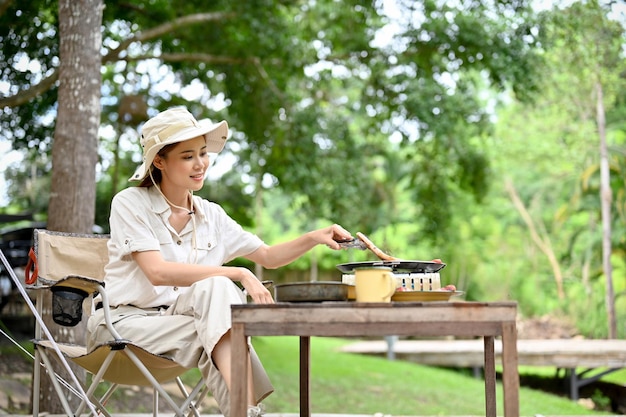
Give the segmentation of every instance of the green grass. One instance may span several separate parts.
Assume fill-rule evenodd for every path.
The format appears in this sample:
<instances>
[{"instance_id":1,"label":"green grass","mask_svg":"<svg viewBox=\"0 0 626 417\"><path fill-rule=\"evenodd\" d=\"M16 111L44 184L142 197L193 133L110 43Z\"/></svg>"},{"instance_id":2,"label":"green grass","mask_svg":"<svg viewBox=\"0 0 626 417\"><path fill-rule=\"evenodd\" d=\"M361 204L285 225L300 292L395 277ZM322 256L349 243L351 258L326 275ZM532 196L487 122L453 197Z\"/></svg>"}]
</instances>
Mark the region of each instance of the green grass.
<instances>
[{"instance_id":1,"label":"green grass","mask_svg":"<svg viewBox=\"0 0 626 417\"><path fill-rule=\"evenodd\" d=\"M614 372L603 377L602 380L607 382L611 382L620 385L626 385L626 368L623 368L618 371Z\"/></svg>"},{"instance_id":2,"label":"green grass","mask_svg":"<svg viewBox=\"0 0 626 417\"><path fill-rule=\"evenodd\" d=\"M391 361L381 358L340 352L339 348L351 340L314 337L311 341L311 407L313 413L382 414L434 416L485 415L484 384L482 380L454 370L432 367L401 361ZM275 387L275 392L263 401L270 413L299 413L299 341L298 337L255 337L253 343ZM569 399L522 387L520 391L520 416L546 415L595 415L610 414L586 409ZM500 381L497 386L498 415L503 415L502 388Z\"/></svg>"}]
</instances>

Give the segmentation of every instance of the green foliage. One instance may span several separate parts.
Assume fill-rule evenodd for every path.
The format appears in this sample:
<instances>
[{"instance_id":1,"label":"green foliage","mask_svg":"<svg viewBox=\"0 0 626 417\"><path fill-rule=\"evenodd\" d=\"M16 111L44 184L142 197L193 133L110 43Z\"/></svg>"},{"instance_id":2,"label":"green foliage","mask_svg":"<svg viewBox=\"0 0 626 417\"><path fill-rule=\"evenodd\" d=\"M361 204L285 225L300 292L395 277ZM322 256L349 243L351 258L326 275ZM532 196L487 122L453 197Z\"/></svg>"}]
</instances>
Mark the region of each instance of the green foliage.
<instances>
[{"instance_id":1,"label":"green foliage","mask_svg":"<svg viewBox=\"0 0 626 417\"><path fill-rule=\"evenodd\" d=\"M11 4L5 13L0 13L0 80L7 86L9 95L15 95L32 87L54 72L58 65L58 36L57 3L53 0L22 3L18 8ZM12 142L16 148L24 148L33 150L27 153L27 161L37 161L39 152L45 152L49 149L54 129L54 123L50 116L56 102L56 88L53 84L49 89L31 97L27 105L17 106L18 102L10 107L1 106L0 123L3 138Z\"/></svg>"},{"instance_id":2,"label":"green foliage","mask_svg":"<svg viewBox=\"0 0 626 417\"><path fill-rule=\"evenodd\" d=\"M578 282L571 283L568 287L568 298L578 301L564 306L564 312L570 317L579 318L576 321L577 327L581 333L590 338L607 338L607 332L606 328L607 316L605 306L605 288L604 283L596 281L594 284L585 286ZM621 337L625 336L624 332L621 332Z\"/></svg>"},{"instance_id":3,"label":"green foliage","mask_svg":"<svg viewBox=\"0 0 626 417\"><path fill-rule=\"evenodd\" d=\"M240 177L249 176L252 181L232 181L233 190L222 195L233 195L244 187L258 193L256 179L265 178L295 198L309 217L342 219L360 229L379 230L394 209L399 194L407 193L421 211L414 221L421 223L423 238L438 240L450 224L450 201L460 193L471 193L480 201L488 186L488 162L475 139L488 129L488 117L476 95L485 85L515 85L516 91L532 90L531 75L526 66L533 60L532 37L521 38L516 34L527 23L524 2L495 1L493 5L471 4L461 10L430 2L397 4L402 16L423 12L425 19L401 20L400 32L382 47L373 42L378 31L388 20L376 3L323 1L312 3L294 1L176 2L133 0L129 2L106 1L103 25L103 130L113 134L102 137L102 180L109 183L99 187L98 207L126 184L130 142L137 142L131 131L150 114L173 105L186 104L196 116L228 120L235 133L227 147L239 159L233 169ZM48 59L44 69L53 73L58 41L54 27L56 2L40 0L24 5L12 3L1 16L3 51L2 78L23 89L36 86L36 79L18 79L24 74L10 64L21 55L33 60ZM38 101L30 100L0 115L3 133L18 125L24 129L24 140L13 140L17 149L41 140L38 153L50 152L52 124L44 124L43 112L32 111ZM129 98L136 98L140 108L134 112L120 111ZM250 206L233 214L245 224L250 218ZM37 100L48 99L39 106L53 114L53 102L43 93ZM380 167L399 167L391 177L379 176ZM513 57L527 77L521 80L510 63ZM42 27L50 29L43 42L35 41ZM44 51L37 48L48 43L52 46ZM33 19L49 26L31 25Z\"/></svg>"}]
</instances>

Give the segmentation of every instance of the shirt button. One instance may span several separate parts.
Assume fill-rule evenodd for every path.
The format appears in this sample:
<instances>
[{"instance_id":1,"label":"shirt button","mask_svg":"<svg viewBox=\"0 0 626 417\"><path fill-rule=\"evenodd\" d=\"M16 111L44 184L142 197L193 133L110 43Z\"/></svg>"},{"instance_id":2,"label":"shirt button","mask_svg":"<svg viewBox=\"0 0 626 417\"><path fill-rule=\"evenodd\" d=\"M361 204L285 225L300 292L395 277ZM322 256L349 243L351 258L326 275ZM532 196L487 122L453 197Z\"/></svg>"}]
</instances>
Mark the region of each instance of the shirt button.
<instances>
[{"instance_id":1,"label":"shirt button","mask_svg":"<svg viewBox=\"0 0 626 417\"><path fill-rule=\"evenodd\" d=\"M183 243L182 242L181 240L178 240L177 243L179 246Z\"/></svg>"},{"instance_id":2,"label":"shirt button","mask_svg":"<svg viewBox=\"0 0 626 417\"><path fill-rule=\"evenodd\" d=\"M212 246L210 242L208 244L208 248L212 248L210 247Z\"/></svg>"},{"instance_id":3,"label":"shirt button","mask_svg":"<svg viewBox=\"0 0 626 417\"><path fill-rule=\"evenodd\" d=\"M178 287L176 286L174 287L173 288L174 291L178 291Z\"/></svg>"}]
</instances>

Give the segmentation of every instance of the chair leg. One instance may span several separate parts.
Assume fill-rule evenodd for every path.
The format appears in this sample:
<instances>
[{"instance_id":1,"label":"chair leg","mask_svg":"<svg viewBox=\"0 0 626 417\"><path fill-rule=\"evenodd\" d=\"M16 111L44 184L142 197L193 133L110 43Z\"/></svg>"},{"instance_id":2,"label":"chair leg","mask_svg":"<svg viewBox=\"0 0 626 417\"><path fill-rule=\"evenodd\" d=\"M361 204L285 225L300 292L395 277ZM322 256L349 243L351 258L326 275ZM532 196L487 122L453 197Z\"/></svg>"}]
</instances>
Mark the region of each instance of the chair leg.
<instances>
[{"instance_id":1,"label":"chair leg","mask_svg":"<svg viewBox=\"0 0 626 417\"><path fill-rule=\"evenodd\" d=\"M104 395L100 398L99 403L100 404L106 404L113 394L117 389L120 385L114 383L108 388ZM106 413L107 413L107 417L110 417L107 411L102 411ZM104 405L102 408L104 409Z\"/></svg>"},{"instance_id":2,"label":"chair leg","mask_svg":"<svg viewBox=\"0 0 626 417\"><path fill-rule=\"evenodd\" d=\"M187 407L187 403L190 410L187 417L195 416L193 417L200 417L200 413L198 408L203 400L208 394L209 390L201 378L194 388L191 394L187 395L187 398L184 403L183 407ZM197 397L197 400L194 404L194 401Z\"/></svg>"},{"instance_id":3,"label":"chair leg","mask_svg":"<svg viewBox=\"0 0 626 417\"><path fill-rule=\"evenodd\" d=\"M68 402L65 394L54 373L53 369L54 369L46 353L43 350L41 353L41 358L45 365L49 376L54 388L65 411L68 416L75 416Z\"/></svg>"},{"instance_id":4,"label":"chair leg","mask_svg":"<svg viewBox=\"0 0 626 417\"><path fill-rule=\"evenodd\" d=\"M112 417L104 405L106 401L112 394L115 388L109 388L105 394L100 400L96 397L94 393L96 388L98 384L93 384L93 383L89 386L89 390L87 394L91 402L95 404L95 408L102 414L106 417ZM86 406L86 401L82 401L77 410L74 416L81 416Z\"/></svg>"},{"instance_id":5,"label":"chair leg","mask_svg":"<svg viewBox=\"0 0 626 417\"><path fill-rule=\"evenodd\" d=\"M95 391L102 380L105 373L108 369L114 357L115 353L113 350L107 356L101 366L97 374L93 378L88 390L86 394L89 399L93 400L95 399ZM113 389L109 389L105 394L102 401L95 400L96 401L101 412L110 417L108 412L102 404L108 399L115 389L113 386ZM82 401L75 415L81 415L83 410L86 405L86 401Z\"/></svg>"},{"instance_id":6,"label":"chair leg","mask_svg":"<svg viewBox=\"0 0 626 417\"><path fill-rule=\"evenodd\" d=\"M32 407L33 417L39 417L39 396L41 384L41 356L38 349L35 349L34 356L33 382L32 395Z\"/></svg>"},{"instance_id":7,"label":"chair leg","mask_svg":"<svg viewBox=\"0 0 626 417\"><path fill-rule=\"evenodd\" d=\"M188 392L180 377L176 377L175 381L177 385L185 400L181 406L181 409L188 408L190 409L188 416L194 415L196 417L200 417L197 408L196 404L194 403L195 397L197 394L195 386L193 392L194 394L192 395Z\"/></svg>"},{"instance_id":8,"label":"chair leg","mask_svg":"<svg viewBox=\"0 0 626 417\"><path fill-rule=\"evenodd\" d=\"M35 345L34 359L33 380L32 396L33 410L33 417L38 417L39 413L39 395L41 387L41 367L43 366L41 363L41 354ZM41 308L43 304L43 291L37 291L36 296L36 311L41 318L42 313ZM41 326L38 320L35 320L35 324L34 335L35 339L40 339L42 334Z\"/></svg>"},{"instance_id":9,"label":"chair leg","mask_svg":"<svg viewBox=\"0 0 626 417\"><path fill-rule=\"evenodd\" d=\"M142 373L151 384L163 397L176 413L177 417L184 417L184 413L182 409L171 397L154 377L147 368L136 355L132 350L126 348L125 352L127 356L135 365Z\"/></svg>"}]
</instances>

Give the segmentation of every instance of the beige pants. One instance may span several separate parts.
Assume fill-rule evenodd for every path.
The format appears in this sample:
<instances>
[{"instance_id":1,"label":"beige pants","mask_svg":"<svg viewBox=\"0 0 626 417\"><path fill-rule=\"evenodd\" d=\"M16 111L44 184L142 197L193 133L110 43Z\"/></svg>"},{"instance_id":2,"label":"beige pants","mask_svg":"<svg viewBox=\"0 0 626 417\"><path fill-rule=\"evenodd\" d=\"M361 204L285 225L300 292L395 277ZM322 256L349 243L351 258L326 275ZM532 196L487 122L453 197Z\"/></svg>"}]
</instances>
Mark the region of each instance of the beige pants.
<instances>
[{"instance_id":1,"label":"beige pants","mask_svg":"<svg viewBox=\"0 0 626 417\"><path fill-rule=\"evenodd\" d=\"M120 335L153 353L167 356L184 366L190 368L198 367L202 374L205 382L225 416L230 415L230 401L228 389L220 373L211 359L211 354L216 344L231 327L231 304L246 304L246 298L238 287L227 277L211 277L193 284L188 291L180 296L175 303L166 310L150 309L142 309L131 306L120 306L111 310L112 322ZM258 402L272 393L274 389L253 347L249 346L255 397ZM88 322L88 346L90 350L100 344L112 339L104 323L103 310L97 310Z\"/></svg>"}]
</instances>

